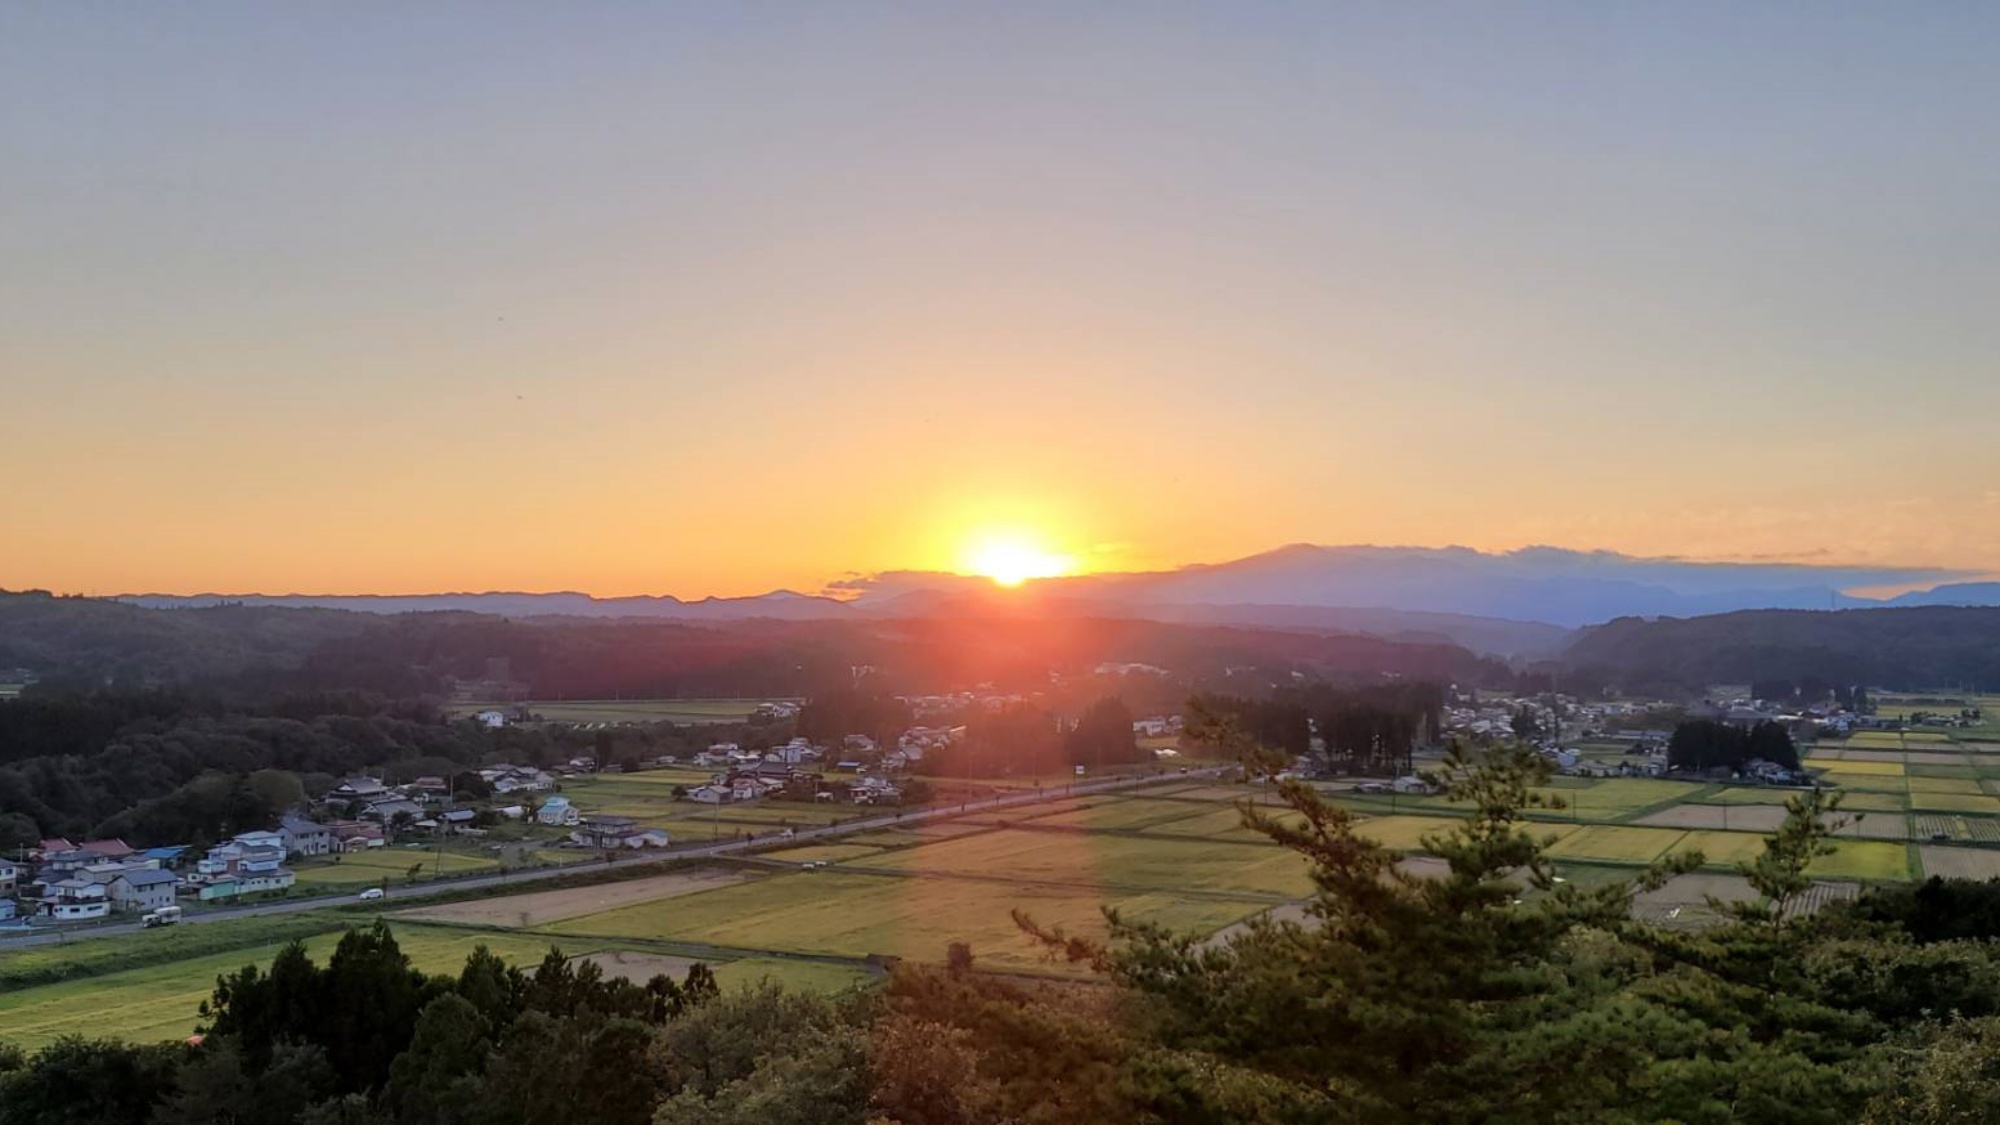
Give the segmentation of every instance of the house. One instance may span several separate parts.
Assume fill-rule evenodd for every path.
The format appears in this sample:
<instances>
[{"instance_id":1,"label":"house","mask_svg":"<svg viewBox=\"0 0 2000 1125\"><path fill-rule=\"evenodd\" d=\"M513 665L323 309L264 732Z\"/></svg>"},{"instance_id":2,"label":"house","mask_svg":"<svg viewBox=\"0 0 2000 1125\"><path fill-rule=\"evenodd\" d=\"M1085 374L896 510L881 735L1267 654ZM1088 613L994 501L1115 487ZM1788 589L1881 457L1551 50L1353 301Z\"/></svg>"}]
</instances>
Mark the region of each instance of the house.
<instances>
[{"instance_id":1,"label":"house","mask_svg":"<svg viewBox=\"0 0 2000 1125\"><path fill-rule=\"evenodd\" d=\"M504 727L507 723L506 715L502 712L497 710L485 710L477 713L473 716L474 720L484 727L490 729L498 729Z\"/></svg>"},{"instance_id":2,"label":"house","mask_svg":"<svg viewBox=\"0 0 2000 1125\"><path fill-rule=\"evenodd\" d=\"M108 886L109 897L115 909L148 911L173 904L178 879L172 872L155 869L126 870L117 875Z\"/></svg>"},{"instance_id":3,"label":"house","mask_svg":"<svg viewBox=\"0 0 2000 1125\"><path fill-rule=\"evenodd\" d=\"M578 825L582 816L566 797L557 795L547 799L537 811L536 818L539 823L551 826L574 827Z\"/></svg>"},{"instance_id":4,"label":"house","mask_svg":"<svg viewBox=\"0 0 2000 1125\"><path fill-rule=\"evenodd\" d=\"M7 860L0 859L0 898L11 897L16 891L18 886L20 870L19 866Z\"/></svg>"},{"instance_id":5,"label":"house","mask_svg":"<svg viewBox=\"0 0 2000 1125\"><path fill-rule=\"evenodd\" d=\"M338 801L369 801L383 798L389 794L388 789L379 778L361 776L347 778L327 794L328 799Z\"/></svg>"},{"instance_id":6,"label":"house","mask_svg":"<svg viewBox=\"0 0 2000 1125\"><path fill-rule=\"evenodd\" d=\"M30 851L29 859L35 862L44 862L52 855L76 850L76 845L65 838L47 838L40 841L38 845Z\"/></svg>"},{"instance_id":7,"label":"house","mask_svg":"<svg viewBox=\"0 0 2000 1125\"><path fill-rule=\"evenodd\" d=\"M39 914L57 921L77 921L107 917L109 910L109 898L105 885L81 879L65 879L49 885L39 904Z\"/></svg>"},{"instance_id":8,"label":"house","mask_svg":"<svg viewBox=\"0 0 2000 1125\"><path fill-rule=\"evenodd\" d=\"M136 851L121 839L86 841L77 845L77 850L89 852L108 860L122 860L133 855Z\"/></svg>"},{"instance_id":9,"label":"house","mask_svg":"<svg viewBox=\"0 0 2000 1125\"><path fill-rule=\"evenodd\" d=\"M169 870L178 870L185 861L190 848L186 845L175 845L144 849L140 854L145 860L162 869Z\"/></svg>"},{"instance_id":10,"label":"house","mask_svg":"<svg viewBox=\"0 0 2000 1125\"><path fill-rule=\"evenodd\" d=\"M688 798L699 803L718 804L728 803L732 798L732 790L728 785L710 784L696 787L688 791Z\"/></svg>"},{"instance_id":11,"label":"house","mask_svg":"<svg viewBox=\"0 0 2000 1125\"><path fill-rule=\"evenodd\" d=\"M450 792L450 786L444 778L434 775L424 775L416 778L405 788L415 794L434 795L444 796Z\"/></svg>"},{"instance_id":12,"label":"house","mask_svg":"<svg viewBox=\"0 0 2000 1125\"><path fill-rule=\"evenodd\" d=\"M281 819L279 831L282 838L282 845L288 854L309 857L326 855L334 850L334 837L327 827L297 815L288 814Z\"/></svg>"},{"instance_id":13,"label":"house","mask_svg":"<svg viewBox=\"0 0 2000 1125\"><path fill-rule=\"evenodd\" d=\"M296 881L295 872L278 866L270 871L227 875L204 884L199 891L199 898L204 902L227 900L253 894L280 891L290 888Z\"/></svg>"},{"instance_id":14,"label":"house","mask_svg":"<svg viewBox=\"0 0 2000 1125\"><path fill-rule=\"evenodd\" d=\"M384 846L386 842L381 825L353 820L335 820L327 822L326 828L332 840L332 847L334 852L352 852L374 847Z\"/></svg>"},{"instance_id":15,"label":"house","mask_svg":"<svg viewBox=\"0 0 2000 1125\"><path fill-rule=\"evenodd\" d=\"M492 772L494 776L486 777L496 793L503 794L518 792L542 792L554 788L554 778L547 772L529 767L506 767ZM483 778L490 771L481 771Z\"/></svg>"},{"instance_id":16,"label":"house","mask_svg":"<svg viewBox=\"0 0 2000 1125\"><path fill-rule=\"evenodd\" d=\"M377 820L385 824L392 822L398 815L406 814L413 819L421 817L425 811L422 806L405 798L391 797L370 802L361 815L366 818Z\"/></svg>"},{"instance_id":17,"label":"house","mask_svg":"<svg viewBox=\"0 0 2000 1125\"><path fill-rule=\"evenodd\" d=\"M457 832L472 828L476 815L476 810L468 809L453 809L440 814L439 820L445 827L447 831Z\"/></svg>"},{"instance_id":18,"label":"house","mask_svg":"<svg viewBox=\"0 0 2000 1125\"><path fill-rule=\"evenodd\" d=\"M233 838L233 842L245 848L262 850L277 850L281 852L287 848L284 834L277 830L256 830L239 834Z\"/></svg>"},{"instance_id":19,"label":"house","mask_svg":"<svg viewBox=\"0 0 2000 1125\"><path fill-rule=\"evenodd\" d=\"M528 811L524 806L516 804L498 808L494 810L497 815L508 820L520 820L526 817Z\"/></svg>"},{"instance_id":20,"label":"house","mask_svg":"<svg viewBox=\"0 0 2000 1125\"><path fill-rule=\"evenodd\" d=\"M570 835L573 841L586 847L602 849L636 848L645 846L642 830L632 818L613 816L594 816L582 821Z\"/></svg>"}]
</instances>

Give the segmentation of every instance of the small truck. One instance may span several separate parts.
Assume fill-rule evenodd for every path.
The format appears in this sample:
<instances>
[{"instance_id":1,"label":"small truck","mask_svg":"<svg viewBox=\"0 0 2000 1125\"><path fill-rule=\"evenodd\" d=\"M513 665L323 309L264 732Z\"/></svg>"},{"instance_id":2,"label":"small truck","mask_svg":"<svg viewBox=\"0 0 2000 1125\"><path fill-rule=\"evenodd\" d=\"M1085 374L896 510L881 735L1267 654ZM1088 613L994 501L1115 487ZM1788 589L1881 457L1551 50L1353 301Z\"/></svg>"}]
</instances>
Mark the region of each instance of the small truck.
<instances>
[{"instance_id":1,"label":"small truck","mask_svg":"<svg viewBox=\"0 0 2000 1125\"><path fill-rule=\"evenodd\" d=\"M143 915L141 920L144 928L151 928L174 925L181 921L183 908L177 905L168 905Z\"/></svg>"}]
</instances>

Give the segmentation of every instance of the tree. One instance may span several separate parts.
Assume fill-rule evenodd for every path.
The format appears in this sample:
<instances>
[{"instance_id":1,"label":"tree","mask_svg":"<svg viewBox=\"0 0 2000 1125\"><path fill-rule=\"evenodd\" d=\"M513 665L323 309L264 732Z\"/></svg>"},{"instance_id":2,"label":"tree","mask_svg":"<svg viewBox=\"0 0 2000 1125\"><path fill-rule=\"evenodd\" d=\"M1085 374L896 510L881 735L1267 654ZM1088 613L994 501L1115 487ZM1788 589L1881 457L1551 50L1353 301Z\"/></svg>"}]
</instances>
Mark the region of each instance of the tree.
<instances>
[{"instance_id":1,"label":"tree","mask_svg":"<svg viewBox=\"0 0 2000 1125\"><path fill-rule=\"evenodd\" d=\"M0 1125L146 1125L155 1104L174 1090L175 1074L188 1048L177 1044L138 1046L107 1040L87 1040L74 1036L61 1038L41 1050L23 1068L0 1075Z\"/></svg>"},{"instance_id":2,"label":"tree","mask_svg":"<svg viewBox=\"0 0 2000 1125\"><path fill-rule=\"evenodd\" d=\"M1078 721L1064 736L1064 750L1069 764L1093 767L1149 761L1151 754L1139 747L1134 731L1132 714L1123 701L1114 696L1101 699L1089 706Z\"/></svg>"},{"instance_id":3,"label":"tree","mask_svg":"<svg viewBox=\"0 0 2000 1125\"><path fill-rule=\"evenodd\" d=\"M385 1095L399 1122L408 1125L454 1125L478 1120L469 1113L480 1086L479 1076L491 1046L491 1024L471 1002L453 992L432 1000L419 1014L409 1047L394 1058Z\"/></svg>"},{"instance_id":4,"label":"tree","mask_svg":"<svg viewBox=\"0 0 2000 1125\"><path fill-rule=\"evenodd\" d=\"M202 1045L176 1075L176 1090L161 1103L151 1120L151 1125L253 1125L291 1121L333 1087L333 1076L319 1048L292 1043L264 1044L270 1063L256 1076L248 1072L236 1041L218 1036Z\"/></svg>"}]
</instances>

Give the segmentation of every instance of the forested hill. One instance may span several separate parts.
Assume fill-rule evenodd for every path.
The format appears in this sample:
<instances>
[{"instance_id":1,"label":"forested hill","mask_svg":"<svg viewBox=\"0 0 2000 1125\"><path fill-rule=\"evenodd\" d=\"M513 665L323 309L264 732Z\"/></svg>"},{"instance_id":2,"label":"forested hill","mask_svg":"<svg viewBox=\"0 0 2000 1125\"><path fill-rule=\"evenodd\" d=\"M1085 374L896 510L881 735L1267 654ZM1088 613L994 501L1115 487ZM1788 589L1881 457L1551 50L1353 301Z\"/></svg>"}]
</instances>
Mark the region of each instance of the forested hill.
<instances>
[{"instance_id":1,"label":"forested hill","mask_svg":"<svg viewBox=\"0 0 2000 1125\"><path fill-rule=\"evenodd\" d=\"M46 678L67 677L94 682L182 683L235 677L251 670L269 671L301 667L311 652L332 641L355 637L382 624L379 617L325 610L290 610L235 606L164 612L104 599L55 596L35 591L18 593L0 592L0 670L26 669Z\"/></svg>"},{"instance_id":2,"label":"forested hill","mask_svg":"<svg viewBox=\"0 0 2000 1125\"><path fill-rule=\"evenodd\" d=\"M1581 675L1599 675L1626 683L1689 686L1781 679L1867 685L1895 689L1916 689L1947 686L1986 691L2000 690L2000 608L1920 607L1839 611L1752 611L1683 619L1621 619L1583 631L1564 653L1564 664Z\"/></svg>"},{"instance_id":3,"label":"forested hill","mask_svg":"<svg viewBox=\"0 0 2000 1125\"><path fill-rule=\"evenodd\" d=\"M1449 643L1402 643L1361 635L1075 617L1024 615L946 616L855 622L755 620L699 624L566 618L515 619L459 612L378 615L329 610L233 606L153 610L113 601L0 593L0 672L20 668L52 688L179 688L252 701L295 693L360 690L395 699L438 695L457 682L505 678L531 698L764 697L808 695L849 682L855 665L876 668L885 691L948 692L986 681L1014 691L1047 685L1050 672L1085 673L1102 662L1165 667L1180 681L1220 680L1249 669L1260 679L1409 677L1495 684L1509 676L1505 667Z\"/></svg>"}]
</instances>

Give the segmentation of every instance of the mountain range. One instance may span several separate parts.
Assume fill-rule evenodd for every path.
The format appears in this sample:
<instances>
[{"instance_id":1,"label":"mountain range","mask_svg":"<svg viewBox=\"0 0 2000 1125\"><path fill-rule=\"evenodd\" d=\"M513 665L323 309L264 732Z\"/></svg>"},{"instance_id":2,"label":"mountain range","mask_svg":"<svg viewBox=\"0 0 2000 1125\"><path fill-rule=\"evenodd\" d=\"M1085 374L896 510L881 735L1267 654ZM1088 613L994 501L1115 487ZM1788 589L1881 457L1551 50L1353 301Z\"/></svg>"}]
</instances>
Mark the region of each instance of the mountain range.
<instances>
[{"instance_id":1,"label":"mountain range","mask_svg":"<svg viewBox=\"0 0 2000 1125\"><path fill-rule=\"evenodd\" d=\"M388 613L468 611L515 617L651 618L696 621L861 619L966 614L1093 616L1363 633L1401 640L1447 640L1487 654L1528 657L1554 654L1575 628L1627 617L1687 617L1760 609L1850 609L1896 606L2000 606L2000 581L1964 582L1975 573L1936 568L1852 567L1776 562L1705 562L1539 547L1495 554L1459 547L1319 546L1299 544L1224 563L1195 565L1168 571L1084 575L1037 580L1007 591L982 578L935 572L892 572L835 581L822 596L782 590L752 597L683 600L668 595L602 598L575 592L535 593L500 592L387 595L142 594L118 599L157 609L234 603ZM1857 596L1850 589L1916 588L1886 600Z\"/></svg>"}]
</instances>

